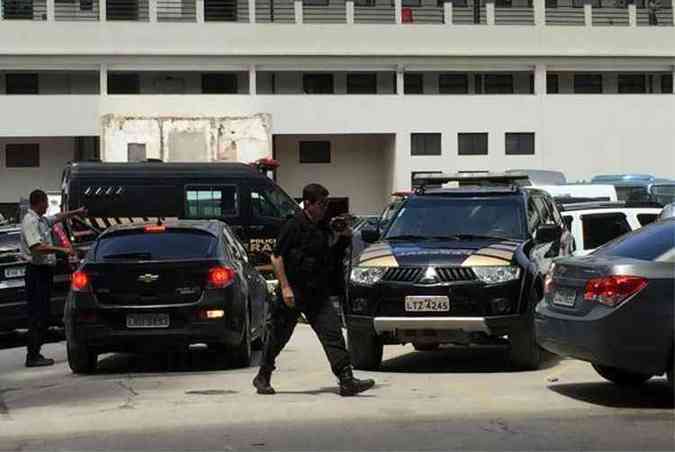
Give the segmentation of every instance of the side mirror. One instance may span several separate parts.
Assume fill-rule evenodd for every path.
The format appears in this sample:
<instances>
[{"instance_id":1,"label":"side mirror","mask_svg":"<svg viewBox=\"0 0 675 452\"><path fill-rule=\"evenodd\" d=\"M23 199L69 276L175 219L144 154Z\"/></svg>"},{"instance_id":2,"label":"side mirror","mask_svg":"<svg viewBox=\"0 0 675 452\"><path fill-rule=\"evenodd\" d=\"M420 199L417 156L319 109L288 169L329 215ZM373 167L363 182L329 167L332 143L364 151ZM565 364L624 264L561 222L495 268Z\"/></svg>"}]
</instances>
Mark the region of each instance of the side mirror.
<instances>
[{"instance_id":1,"label":"side mirror","mask_svg":"<svg viewBox=\"0 0 675 452\"><path fill-rule=\"evenodd\" d=\"M554 242L560 239L562 235L562 229L559 225L553 224L545 224L547 225L542 225L535 231L534 238L535 242L539 244L548 243Z\"/></svg>"},{"instance_id":2,"label":"side mirror","mask_svg":"<svg viewBox=\"0 0 675 452\"><path fill-rule=\"evenodd\" d=\"M373 243L377 242L380 238L380 233L378 230L370 228L364 228L361 232L361 236L362 240L366 243Z\"/></svg>"}]
</instances>

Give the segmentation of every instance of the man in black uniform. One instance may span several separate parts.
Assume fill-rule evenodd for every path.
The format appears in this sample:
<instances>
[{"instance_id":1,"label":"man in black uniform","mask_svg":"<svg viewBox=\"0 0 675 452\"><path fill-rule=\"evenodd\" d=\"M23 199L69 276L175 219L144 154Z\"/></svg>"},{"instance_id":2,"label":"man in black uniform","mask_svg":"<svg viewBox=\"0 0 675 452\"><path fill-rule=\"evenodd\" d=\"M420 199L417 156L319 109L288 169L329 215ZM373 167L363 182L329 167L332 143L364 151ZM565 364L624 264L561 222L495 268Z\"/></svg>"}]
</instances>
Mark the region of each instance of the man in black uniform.
<instances>
[{"instance_id":1,"label":"man in black uniform","mask_svg":"<svg viewBox=\"0 0 675 452\"><path fill-rule=\"evenodd\" d=\"M276 299L272 302L271 315L267 326L268 330L260 370L253 383L259 394L275 394L270 381L276 358L289 340L297 323L299 315L303 313L317 335L329 360L333 373L339 378L339 393L343 396L353 396L374 386L374 380L359 380L353 376L350 358L339 324L338 314L329 299L334 278L344 278L338 265L351 241L351 231L348 227L340 232L333 232L324 218L328 202L328 192L322 185L310 184L303 189L304 210L286 223L279 235L272 257L272 263L279 283Z\"/></svg>"}]
</instances>

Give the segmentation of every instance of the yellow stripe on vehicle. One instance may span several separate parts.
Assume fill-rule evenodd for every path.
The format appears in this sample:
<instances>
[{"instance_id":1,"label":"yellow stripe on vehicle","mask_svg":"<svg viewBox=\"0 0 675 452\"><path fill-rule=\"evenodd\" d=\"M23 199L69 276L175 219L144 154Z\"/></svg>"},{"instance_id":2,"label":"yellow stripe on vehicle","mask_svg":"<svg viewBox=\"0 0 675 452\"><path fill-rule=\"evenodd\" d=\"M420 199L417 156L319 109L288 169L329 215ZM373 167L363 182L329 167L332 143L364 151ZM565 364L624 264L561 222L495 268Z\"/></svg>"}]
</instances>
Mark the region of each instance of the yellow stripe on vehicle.
<instances>
[{"instance_id":1,"label":"yellow stripe on vehicle","mask_svg":"<svg viewBox=\"0 0 675 452\"><path fill-rule=\"evenodd\" d=\"M362 260L358 265L362 267L399 267L398 262L392 253L388 255L374 258L367 260Z\"/></svg>"},{"instance_id":2,"label":"yellow stripe on vehicle","mask_svg":"<svg viewBox=\"0 0 675 452\"><path fill-rule=\"evenodd\" d=\"M495 257L488 256L476 254L468 257L461 265L463 267L493 266L504 265L510 263L510 260L507 260Z\"/></svg>"}]
</instances>

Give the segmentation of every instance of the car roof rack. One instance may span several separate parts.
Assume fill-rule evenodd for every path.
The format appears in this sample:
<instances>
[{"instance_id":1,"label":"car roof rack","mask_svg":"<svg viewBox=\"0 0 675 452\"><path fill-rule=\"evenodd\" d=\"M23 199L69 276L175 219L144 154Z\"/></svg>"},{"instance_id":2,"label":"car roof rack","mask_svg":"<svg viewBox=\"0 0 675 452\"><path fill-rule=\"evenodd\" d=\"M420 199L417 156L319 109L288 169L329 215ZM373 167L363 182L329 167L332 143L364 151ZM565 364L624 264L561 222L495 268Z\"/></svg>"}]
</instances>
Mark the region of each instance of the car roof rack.
<instances>
[{"instance_id":1,"label":"car roof rack","mask_svg":"<svg viewBox=\"0 0 675 452\"><path fill-rule=\"evenodd\" d=\"M419 194L423 194L430 185L437 188L446 183L453 182L457 182L460 186L476 186L483 187L487 186L510 187L513 191L520 188L518 182L530 180L528 174L524 172L512 172L508 173L498 172L471 172L449 173L436 173L430 172L426 173L420 172L413 177L413 185L417 186L415 193Z\"/></svg>"}]
</instances>

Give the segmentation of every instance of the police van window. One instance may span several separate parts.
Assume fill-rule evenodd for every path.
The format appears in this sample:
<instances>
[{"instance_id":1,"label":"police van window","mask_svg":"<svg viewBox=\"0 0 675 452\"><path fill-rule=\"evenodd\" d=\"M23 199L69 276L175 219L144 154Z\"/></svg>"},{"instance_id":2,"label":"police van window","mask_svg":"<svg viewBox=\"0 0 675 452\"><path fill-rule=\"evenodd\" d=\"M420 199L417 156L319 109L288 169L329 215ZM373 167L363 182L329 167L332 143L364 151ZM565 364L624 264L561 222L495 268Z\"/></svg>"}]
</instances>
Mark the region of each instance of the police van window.
<instances>
[{"instance_id":1,"label":"police van window","mask_svg":"<svg viewBox=\"0 0 675 452\"><path fill-rule=\"evenodd\" d=\"M186 218L215 218L231 216L236 216L238 211L238 195L236 186L202 187L195 187L194 186L186 188Z\"/></svg>"},{"instance_id":2,"label":"police van window","mask_svg":"<svg viewBox=\"0 0 675 452\"><path fill-rule=\"evenodd\" d=\"M541 222L541 218L539 210L538 210L532 197L528 197L528 229L532 232L538 227Z\"/></svg>"},{"instance_id":3,"label":"police van window","mask_svg":"<svg viewBox=\"0 0 675 452\"><path fill-rule=\"evenodd\" d=\"M534 198L535 206L539 212L540 217L542 224L550 224L555 223L552 212L550 211L543 198L544 197L536 196Z\"/></svg>"},{"instance_id":4,"label":"police van window","mask_svg":"<svg viewBox=\"0 0 675 452\"><path fill-rule=\"evenodd\" d=\"M253 214L259 217L286 218L294 215L298 211L298 207L293 200L277 187L270 186L268 187L262 187L252 188L251 193L251 202Z\"/></svg>"}]
</instances>

